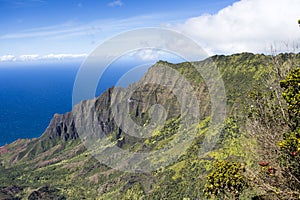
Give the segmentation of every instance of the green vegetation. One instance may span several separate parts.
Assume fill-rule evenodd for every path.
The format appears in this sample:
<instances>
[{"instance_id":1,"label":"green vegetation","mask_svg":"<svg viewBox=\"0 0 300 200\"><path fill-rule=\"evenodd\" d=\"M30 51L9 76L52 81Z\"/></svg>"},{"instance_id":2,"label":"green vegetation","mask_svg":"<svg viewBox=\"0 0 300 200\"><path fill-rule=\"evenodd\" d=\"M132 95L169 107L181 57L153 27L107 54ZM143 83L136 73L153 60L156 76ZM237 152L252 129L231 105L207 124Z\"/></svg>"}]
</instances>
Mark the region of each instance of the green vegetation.
<instances>
[{"instance_id":1,"label":"green vegetation","mask_svg":"<svg viewBox=\"0 0 300 200\"><path fill-rule=\"evenodd\" d=\"M284 80L280 81L280 85L284 90L282 94L288 105L288 110L290 111L291 117L294 121L295 119L295 123L299 123L298 122L300 115L300 68L297 68L290 72Z\"/></svg>"},{"instance_id":2,"label":"green vegetation","mask_svg":"<svg viewBox=\"0 0 300 200\"><path fill-rule=\"evenodd\" d=\"M207 197L215 196L219 196L223 199L227 199L238 198L240 194L247 186L247 180L242 174L245 169L243 165L235 162L219 161L214 164L214 168L212 172L207 176L207 182L205 186L205 190L204 191Z\"/></svg>"},{"instance_id":3,"label":"green vegetation","mask_svg":"<svg viewBox=\"0 0 300 200\"><path fill-rule=\"evenodd\" d=\"M203 155L199 153L206 135L209 131L211 108L208 90L201 76L190 63L173 64L163 61L157 62L174 69L185 76L195 90L200 103L202 122L190 125L197 128L197 133L192 143L182 155L175 161L150 173L133 173L118 171L98 162L89 152L78 138L70 114L52 121L50 128L41 138L30 140L19 140L0 149L0 198L15 199L155 199L254 199L299 199L300 195L299 172L299 154L300 130L299 124L300 112L300 70L295 67L300 66L300 54L280 54L276 56L255 55L250 53L242 53L229 56L218 55L194 64L205 67L212 61L218 68L223 78L226 90L228 111L225 122L217 131L219 135L211 151ZM166 88L148 85L133 94L130 114L134 121L141 125L147 125L149 121L149 106L157 103L162 104L168 113L168 117L164 125L155 129L151 137L143 139L130 136L123 132L114 125L108 114L103 120L107 129L106 133L112 144L116 144L121 148L134 152L148 152L164 148L174 139L180 127L181 115L177 100ZM109 113L109 99L105 93L96 100L95 110L100 113ZM189 127L184 130L184 134L192 134ZM153 165L157 160L149 160Z\"/></svg>"},{"instance_id":4,"label":"green vegetation","mask_svg":"<svg viewBox=\"0 0 300 200\"><path fill-rule=\"evenodd\" d=\"M300 159L299 155L300 151L300 123L299 125L300 119L300 68L296 68L289 73L284 80L280 81L280 85L284 90L282 94L288 106L289 122L290 126L289 127L290 131L283 133L283 140L279 142L280 149L285 153L282 156L282 163L285 168L286 173L289 177L290 183L295 189L300 187L300 181L299 183L300 175Z\"/></svg>"},{"instance_id":5,"label":"green vegetation","mask_svg":"<svg viewBox=\"0 0 300 200\"><path fill-rule=\"evenodd\" d=\"M134 185L130 188L127 190L126 191L122 199L125 200L139 200L144 199L142 198L146 195L145 194L143 187L139 184L136 184Z\"/></svg>"}]
</instances>

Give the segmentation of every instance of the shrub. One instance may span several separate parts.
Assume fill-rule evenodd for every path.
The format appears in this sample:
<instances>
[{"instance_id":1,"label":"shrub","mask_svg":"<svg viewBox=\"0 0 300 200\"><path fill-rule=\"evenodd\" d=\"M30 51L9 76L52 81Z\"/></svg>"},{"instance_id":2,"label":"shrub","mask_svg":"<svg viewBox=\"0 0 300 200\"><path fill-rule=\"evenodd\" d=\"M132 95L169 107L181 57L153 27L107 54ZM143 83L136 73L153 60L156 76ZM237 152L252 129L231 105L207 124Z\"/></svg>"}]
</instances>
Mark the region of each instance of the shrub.
<instances>
[{"instance_id":1,"label":"shrub","mask_svg":"<svg viewBox=\"0 0 300 200\"><path fill-rule=\"evenodd\" d=\"M214 164L214 168L210 174L208 174L207 179L207 184L206 182L205 187L204 191L207 197L216 196L214 197L231 198L238 198L239 194L247 187L247 183L246 178L241 174L243 173L245 169L243 165L243 164L237 162L219 161Z\"/></svg>"}]
</instances>

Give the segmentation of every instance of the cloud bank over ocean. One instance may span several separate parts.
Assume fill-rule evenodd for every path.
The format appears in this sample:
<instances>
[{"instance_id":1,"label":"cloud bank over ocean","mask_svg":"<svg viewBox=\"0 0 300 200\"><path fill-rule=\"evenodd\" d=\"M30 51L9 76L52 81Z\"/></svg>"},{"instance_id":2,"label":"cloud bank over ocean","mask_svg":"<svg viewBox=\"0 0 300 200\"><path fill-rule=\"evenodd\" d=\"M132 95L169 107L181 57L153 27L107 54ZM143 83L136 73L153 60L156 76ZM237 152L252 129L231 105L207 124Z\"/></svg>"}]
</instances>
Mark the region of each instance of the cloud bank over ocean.
<instances>
[{"instance_id":1,"label":"cloud bank over ocean","mask_svg":"<svg viewBox=\"0 0 300 200\"><path fill-rule=\"evenodd\" d=\"M245 52L271 54L274 49L278 52L298 52L300 48L296 45L300 43L300 29L297 24L298 19L300 19L300 0L240 0L226 5L211 12L198 11L188 16L183 17L176 13L162 12L132 15L121 18L97 18L89 19L84 23L79 20L75 20L52 24L47 24L33 28L24 28L17 31L3 31L0 34L0 62L8 62L49 61L83 59L102 42L119 33L132 30L139 28L156 27L167 28L177 31L186 35L197 42L209 55L220 54L229 54ZM154 51L143 51L136 54L139 59L152 61L163 56L161 54ZM107 7L123 7L119 9L126 9L126 5L123 1L115 0L105 5ZM179 40L175 45L179 45L179 48L184 48L184 44L181 44ZM117 12L116 8L108 8L113 12ZM193 50L186 49L187 51L193 53ZM85 5L80 5L81 10ZM212 3L211 8L215 7Z\"/></svg>"},{"instance_id":2,"label":"cloud bank over ocean","mask_svg":"<svg viewBox=\"0 0 300 200\"><path fill-rule=\"evenodd\" d=\"M43 61L60 60L66 60L79 59L83 59L87 57L89 55L87 54L51 54L45 55L31 54L29 55L21 55L17 56L13 55L6 55L0 56L0 62L4 62L23 61Z\"/></svg>"},{"instance_id":3,"label":"cloud bank over ocean","mask_svg":"<svg viewBox=\"0 0 300 200\"><path fill-rule=\"evenodd\" d=\"M300 0L243 0L225 8L214 14L206 14L196 17L191 18L182 23L174 25L170 25L170 27L188 35L201 44L208 51L212 54L224 53L229 54L247 51L255 53L270 53L271 44L279 51L291 51L294 46L300 39L300 30L297 24L298 19L300 19Z\"/></svg>"}]
</instances>

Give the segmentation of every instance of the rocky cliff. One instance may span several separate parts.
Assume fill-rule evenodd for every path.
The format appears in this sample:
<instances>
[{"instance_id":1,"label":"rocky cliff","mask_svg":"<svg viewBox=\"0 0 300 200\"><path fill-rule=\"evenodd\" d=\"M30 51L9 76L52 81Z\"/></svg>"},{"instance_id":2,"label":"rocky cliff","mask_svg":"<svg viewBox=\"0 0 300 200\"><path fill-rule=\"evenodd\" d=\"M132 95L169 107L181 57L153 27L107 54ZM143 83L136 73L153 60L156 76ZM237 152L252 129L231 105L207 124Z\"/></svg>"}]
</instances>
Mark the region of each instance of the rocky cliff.
<instances>
[{"instance_id":1,"label":"rocky cliff","mask_svg":"<svg viewBox=\"0 0 300 200\"><path fill-rule=\"evenodd\" d=\"M40 138L24 140L19 140L0 149L0 187L0 197L23 198L42 196L49 198L54 195L63 199L81 199L86 198L97 199L120 199L129 197L132 193L141 195L148 199L203 198L203 189L207 172L211 169L214 160L223 159L235 159L255 166L250 154L241 143L246 139L243 135L248 131L244 129L252 100L249 96L257 86L273 75L272 64L274 57L244 53L230 56L216 56L200 62L190 63L173 64L161 61L152 66L140 81L131 85L127 88L113 87L94 99L82 101L67 114L55 114L48 127ZM158 151L166 147L175 140L182 140L186 138L176 138L176 133L182 128L186 136L192 133L191 127L195 127L197 134L190 146L186 147L185 153L166 166L151 172L136 171L136 173L119 171L95 159L94 149L87 148L90 142L106 141L102 152L111 150L113 146L132 152L145 152ZM214 74L201 73L195 68L208 69L213 64L218 68L222 76L226 90L228 118L224 131L220 131L222 136L213 149L203 159L198 156L204 137L207 132L209 121L215 116L211 116L212 108L221 113L222 109L214 106L211 101L211 94L217 95L207 85ZM290 60L284 58L295 54L283 54L275 57L286 66ZM182 125L182 121L186 117L187 121L186 126ZM153 164L158 160L147 160ZM299 54L295 60L299 63Z\"/></svg>"}]
</instances>

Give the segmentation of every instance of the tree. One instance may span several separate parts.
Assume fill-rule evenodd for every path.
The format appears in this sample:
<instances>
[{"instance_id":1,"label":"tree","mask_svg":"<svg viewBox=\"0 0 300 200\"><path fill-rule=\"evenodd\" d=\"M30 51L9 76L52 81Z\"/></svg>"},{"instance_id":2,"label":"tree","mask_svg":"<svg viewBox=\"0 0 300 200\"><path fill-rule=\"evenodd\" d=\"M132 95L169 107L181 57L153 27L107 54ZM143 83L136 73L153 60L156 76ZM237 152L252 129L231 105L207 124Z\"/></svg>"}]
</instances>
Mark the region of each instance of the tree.
<instances>
[{"instance_id":1,"label":"tree","mask_svg":"<svg viewBox=\"0 0 300 200\"><path fill-rule=\"evenodd\" d=\"M288 106L289 115L291 122L293 122L291 129L295 130L299 125L300 111L300 68L295 68L297 69L292 70L286 77L285 79L280 81L280 86L285 90L282 94Z\"/></svg>"},{"instance_id":2,"label":"tree","mask_svg":"<svg viewBox=\"0 0 300 200\"><path fill-rule=\"evenodd\" d=\"M289 73L284 80L280 81L280 86L285 90L282 94L287 103L290 121L290 131L283 133L283 140L279 144L280 149L284 152L282 159L282 163L285 168L287 175L290 175L290 183L295 190L300 190L300 159L299 155L300 151L300 95L300 68L296 68Z\"/></svg>"}]
</instances>

